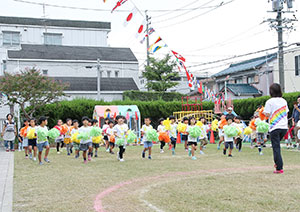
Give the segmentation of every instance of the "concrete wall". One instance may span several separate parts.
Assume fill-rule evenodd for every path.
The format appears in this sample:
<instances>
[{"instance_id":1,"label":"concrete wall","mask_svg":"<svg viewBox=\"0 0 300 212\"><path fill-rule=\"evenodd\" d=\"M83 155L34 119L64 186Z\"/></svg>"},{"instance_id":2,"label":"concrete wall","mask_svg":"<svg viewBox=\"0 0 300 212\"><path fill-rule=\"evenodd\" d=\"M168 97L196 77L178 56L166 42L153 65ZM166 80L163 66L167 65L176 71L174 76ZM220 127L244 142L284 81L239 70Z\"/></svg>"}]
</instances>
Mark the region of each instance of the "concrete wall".
<instances>
[{"instance_id":1,"label":"concrete wall","mask_svg":"<svg viewBox=\"0 0 300 212\"><path fill-rule=\"evenodd\" d=\"M300 48L298 47L293 52L287 53L284 55L284 59L285 79L285 91L286 93L293 92L299 92L300 90L300 76L296 76L295 73L295 57L300 55ZM275 83L279 83L279 73L278 62L276 59L274 66L274 81Z\"/></svg>"}]
</instances>

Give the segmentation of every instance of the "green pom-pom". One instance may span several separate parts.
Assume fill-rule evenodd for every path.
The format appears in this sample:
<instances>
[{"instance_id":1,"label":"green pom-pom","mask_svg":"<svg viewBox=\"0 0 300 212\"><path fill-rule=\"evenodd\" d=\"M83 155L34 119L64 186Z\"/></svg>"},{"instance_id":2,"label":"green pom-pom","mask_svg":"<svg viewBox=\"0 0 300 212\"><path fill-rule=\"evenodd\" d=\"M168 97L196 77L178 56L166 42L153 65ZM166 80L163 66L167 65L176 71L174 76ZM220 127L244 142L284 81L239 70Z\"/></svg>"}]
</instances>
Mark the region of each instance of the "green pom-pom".
<instances>
[{"instance_id":1,"label":"green pom-pom","mask_svg":"<svg viewBox=\"0 0 300 212\"><path fill-rule=\"evenodd\" d=\"M77 136L78 141L79 140L85 140L85 141L89 139L90 137L89 133L85 132L81 133Z\"/></svg>"},{"instance_id":2,"label":"green pom-pom","mask_svg":"<svg viewBox=\"0 0 300 212\"><path fill-rule=\"evenodd\" d=\"M125 142L125 139L119 138L117 138L116 141L116 145L121 146L123 146Z\"/></svg>"},{"instance_id":3,"label":"green pom-pom","mask_svg":"<svg viewBox=\"0 0 300 212\"><path fill-rule=\"evenodd\" d=\"M48 130L43 128L39 128L37 132L38 140L41 141L47 140L48 132Z\"/></svg>"},{"instance_id":4,"label":"green pom-pom","mask_svg":"<svg viewBox=\"0 0 300 212\"><path fill-rule=\"evenodd\" d=\"M224 133L229 137L233 137L238 136L239 132L238 128L234 126L224 126Z\"/></svg>"},{"instance_id":5,"label":"green pom-pom","mask_svg":"<svg viewBox=\"0 0 300 212\"><path fill-rule=\"evenodd\" d=\"M48 132L48 134L49 138L54 139L55 139L60 136L60 131L58 129L54 128L52 129Z\"/></svg>"},{"instance_id":6,"label":"green pom-pom","mask_svg":"<svg viewBox=\"0 0 300 212\"><path fill-rule=\"evenodd\" d=\"M159 136L156 130L154 129L150 129L152 130L148 130L146 134L147 141L153 141L157 142L160 140L158 138Z\"/></svg>"},{"instance_id":7,"label":"green pom-pom","mask_svg":"<svg viewBox=\"0 0 300 212\"><path fill-rule=\"evenodd\" d=\"M189 135L194 138L200 137L202 135L202 131L200 127L198 126L194 126L193 128L189 129Z\"/></svg>"},{"instance_id":8,"label":"green pom-pom","mask_svg":"<svg viewBox=\"0 0 300 212\"><path fill-rule=\"evenodd\" d=\"M267 122L263 121L259 121L255 124L257 125L256 129L258 133L267 133L269 130L269 124Z\"/></svg>"},{"instance_id":9,"label":"green pom-pom","mask_svg":"<svg viewBox=\"0 0 300 212\"><path fill-rule=\"evenodd\" d=\"M102 135L102 130L98 127L93 127L90 132L90 136L93 137L98 137Z\"/></svg>"},{"instance_id":10,"label":"green pom-pom","mask_svg":"<svg viewBox=\"0 0 300 212\"><path fill-rule=\"evenodd\" d=\"M128 133L127 140L127 142L130 143L134 143L136 141L137 137L135 133L131 131Z\"/></svg>"}]
</instances>

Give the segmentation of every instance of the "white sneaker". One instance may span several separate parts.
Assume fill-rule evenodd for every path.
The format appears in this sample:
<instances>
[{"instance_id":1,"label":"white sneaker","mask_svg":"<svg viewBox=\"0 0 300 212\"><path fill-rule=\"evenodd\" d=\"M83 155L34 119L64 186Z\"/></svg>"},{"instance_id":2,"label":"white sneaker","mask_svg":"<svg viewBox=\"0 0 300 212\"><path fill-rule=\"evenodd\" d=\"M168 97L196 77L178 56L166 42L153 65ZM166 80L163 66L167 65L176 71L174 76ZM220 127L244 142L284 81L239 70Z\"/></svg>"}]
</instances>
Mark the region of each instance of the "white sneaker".
<instances>
[{"instance_id":1,"label":"white sneaker","mask_svg":"<svg viewBox=\"0 0 300 212\"><path fill-rule=\"evenodd\" d=\"M206 154L202 151L200 151L200 154L202 155Z\"/></svg>"},{"instance_id":2,"label":"white sneaker","mask_svg":"<svg viewBox=\"0 0 300 212\"><path fill-rule=\"evenodd\" d=\"M164 153L164 150L161 150L160 153Z\"/></svg>"},{"instance_id":3,"label":"white sneaker","mask_svg":"<svg viewBox=\"0 0 300 212\"><path fill-rule=\"evenodd\" d=\"M35 156L33 159L33 161L36 161L37 160Z\"/></svg>"},{"instance_id":4,"label":"white sneaker","mask_svg":"<svg viewBox=\"0 0 300 212\"><path fill-rule=\"evenodd\" d=\"M124 162L125 160L124 159L120 159L120 162Z\"/></svg>"},{"instance_id":5,"label":"white sneaker","mask_svg":"<svg viewBox=\"0 0 300 212\"><path fill-rule=\"evenodd\" d=\"M106 152L110 152L110 150L108 149L106 149Z\"/></svg>"},{"instance_id":6,"label":"white sneaker","mask_svg":"<svg viewBox=\"0 0 300 212\"><path fill-rule=\"evenodd\" d=\"M119 152L117 152L117 160L121 161L120 160L119 155Z\"/></svg>"},{"instance_id":7,"label":"white sneaker","mask_svg":"<svg viewBox=\"0 0 300 212\"><path fill-rule=\"evenodd\" d=\"M260 155L263 155L263 152L260 152Z\"/></svg>"}]
</instances>

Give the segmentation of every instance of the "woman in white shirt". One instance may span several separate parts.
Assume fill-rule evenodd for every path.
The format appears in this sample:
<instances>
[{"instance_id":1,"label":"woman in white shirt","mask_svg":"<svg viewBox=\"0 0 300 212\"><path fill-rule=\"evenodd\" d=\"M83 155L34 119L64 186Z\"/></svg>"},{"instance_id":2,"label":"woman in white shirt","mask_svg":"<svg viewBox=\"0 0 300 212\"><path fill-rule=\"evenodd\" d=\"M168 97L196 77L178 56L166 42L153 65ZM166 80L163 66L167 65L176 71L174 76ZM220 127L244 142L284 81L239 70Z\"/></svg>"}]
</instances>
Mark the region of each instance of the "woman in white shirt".
<instances>
[{"instance_id":1,"label":"woman in white shirt","mask_svg":"<svg viewBox=\"0 0 300 212\"><path fill-rule=\"evenodd\" d=\"M282 174L283 172L283 161L281 155L280 142L286 133L288 129L288 115L289 109L286 100L282 98L282 92L281 88L279 84L274 83L270 87L270 93L271 99L269 99L266 103L264 110L265 116L269 117L270 129L269 131L272 144L273 151L273 155L275 164L274 167L277 169L273 172L277 174Z\"/></svg>"}]
</instances>

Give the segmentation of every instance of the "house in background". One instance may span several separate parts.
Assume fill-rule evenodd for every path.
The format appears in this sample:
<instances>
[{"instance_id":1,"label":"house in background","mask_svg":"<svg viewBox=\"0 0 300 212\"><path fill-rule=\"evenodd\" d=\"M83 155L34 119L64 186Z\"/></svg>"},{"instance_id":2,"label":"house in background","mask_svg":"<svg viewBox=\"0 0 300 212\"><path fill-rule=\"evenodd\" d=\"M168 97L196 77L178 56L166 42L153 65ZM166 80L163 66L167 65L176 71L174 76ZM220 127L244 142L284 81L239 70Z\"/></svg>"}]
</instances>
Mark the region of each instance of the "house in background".
<instances>
[{"instance_id":1,"label":"house in background","mask_svg":"<svg viewBox=\"0 0 300 212\"><path fill-rule=\"evenodd\" d=\"M111 30L111 24L108 22L65 20L11 17L6 17L0 16L0 76L5 72L15 73L25 69L33 67L40 70L45 75L70 84L70 88L65 92L70 96L69 99L80 97L97 98L96 83L97 71L96 67L98 58L100 60L101 68L101 99L108 101L122 99L122 93L127 90L138 90L140 85L138 76L139 70L138 60L133 53L130 48L116 48L108 47L107 39L108 35ZM8 107L2 107L0 110L0 119L9 111Z\"/></svg>"},{"instance_id":2,"label":"house in background","mask_svg":"<svg viewBox=\"0 0 300 212\"><path fill-rule=\"evenodd\" d=\"M239 99L244 98L255 97L269 94L269 87L274 81L273 77L274 65L277 58L277 54L272 54L270 55L264 56L248 60L230 65L230 67L218 73L211 76L215 80L215 84L214 88L215 92L220 92L225 91L225 81L227 84L227 90L232 99Z\"/></svg>"}]
</instances>

